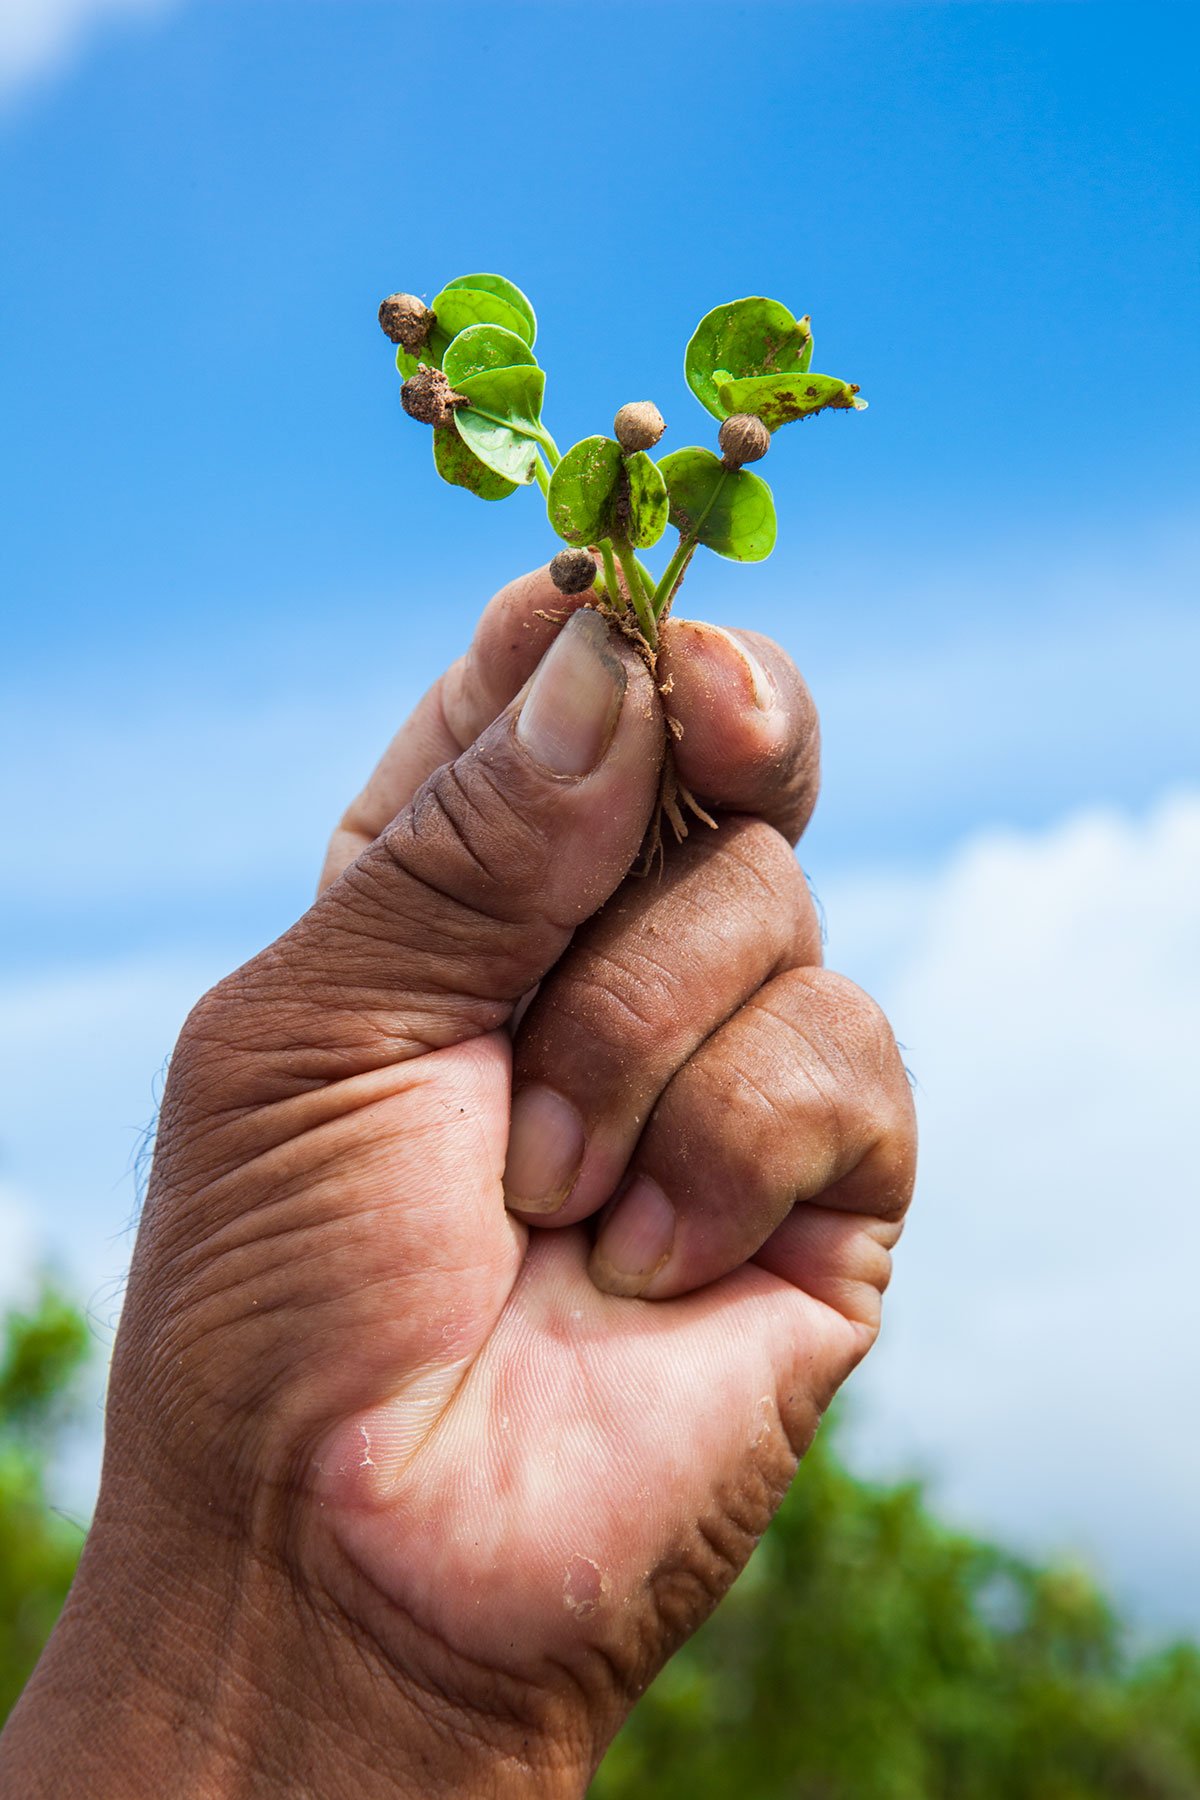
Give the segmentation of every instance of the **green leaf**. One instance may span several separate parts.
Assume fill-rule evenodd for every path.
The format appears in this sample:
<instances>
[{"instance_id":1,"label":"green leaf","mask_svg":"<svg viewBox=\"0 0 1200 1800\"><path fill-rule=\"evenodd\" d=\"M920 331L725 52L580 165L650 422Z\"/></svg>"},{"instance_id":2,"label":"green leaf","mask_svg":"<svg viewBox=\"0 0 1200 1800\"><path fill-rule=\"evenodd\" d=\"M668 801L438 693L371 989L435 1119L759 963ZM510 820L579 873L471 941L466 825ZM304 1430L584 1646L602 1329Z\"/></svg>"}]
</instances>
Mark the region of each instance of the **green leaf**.
<instances>
[{"instance_id":1,"label":"green leaf","mask_svg":"<svg viewBox=\"0 0 1200 1800\"><path fill-rule=\"evenodd\" d=\"M476 323L495 324L512 331L531 347L536 339L536 318L530 301L515 285L496 275L482 274L457 278L446 285L430 304L437 318L437 328L452 338L469 325Z\"/></svg>"},{"instance_id":2,"label":"green leaf","mask_svg":"<svg viewBox=\"0 0 1200 1800\"><path fill-rule=\"evenodd\" d=\"M401 345L397 345L395 362L398 372L405 381L416 373L421 364L431 368L441 368L443 355L451 340L440 335L435 327L426 343L417 354L412 354Z\"/></svg>"},{"instance_id":3,"label":"green leaf","mask_svg":"<svg viewBox=\"0 0 1200 1800\"><path fill-rule=\"evenodd\" d=\"M811 358L811 331L808 318L798 321L781 303L762 297L749 297L715 308L702 319L687 347L684 372L689 385L707 410L720 420L729 415L720 398L715 374L721 370L731 379L797 371L807 368L806 353Z\"/></svg>"},{"instance_id":4,"label":"green leaf","mask_svg":"<svg viewBox=\"0 0 1200 1800\"><path fill-rule=\"evenodd\" d=\"M449 348L455 334L442 329L440 323L435 323L424 345L415 354L408 351L401 345L397 345L396 366L403 379L407 379L417 372L419 365L442 370L445 355Z\"/></svg>"},{"instance_id":5,"label":"green leaf","mask_svg":"<svg viewBox=\"0 0 1200 1800\"><path fill-rule=\"evenodd\" d=\"M459 381L486 370L514 366L536 366L536 358L524 340L513 332L492 324L479 324L465 327L452 341L443 358L442 367L453 387L457 388Z\"/></svg>"},{"instance_id":6,"label":"green leaf","mask_svg":"<svg viewBox=\"0 0 1200 1800\"><path fill-rule=\"evenodd\" d=\"M788 422L828 409L865 410L868 403L859 397L856 385L819 374L782 374L723 381L719 387L720 399L729 412L756 414L772 432Z\"/></svg>"},{"instance_id":7,"label":"green leaf","mask_svg":"<svg viewBox=\"0 0 1200 1800\"><path fill-rule=\"evenodd\" d=\"M457 392L466 396L471 404L456 410L454 422L461 437L482 463L497 474L517 484L527 485L534 480L537 442L541 437L540 415L545 383L545 372L535 366L513 366L480 371L455 383Z\"/></svg>"},{"instance_id":8,"label":"green leaf","mask_svg":"<svg viewBox=\"0 0 1200 1800\"><path fill-rule=\"evenodd\" d=\"M769 555L776 540L776 516L770 487L747 469L730 470L709 450L689 447L667 455L659 466L670 496L670 519L684 537L693 537L722 556L739 561L760 561Z\"/></svg>"},{"instance_id":9,"label":"green leaf","mask_svg":"<svg viewBox=\"0 0 1200 1800\"><path fill-rule=\"evenodd\" d=\"M656 464L642 451L626 458L617 441L600 435L582 440L566 452L552 474L547 497L547 511L552 528L571 545L590 545L606 538L619 537L638 547L649 547L658 541L666 527L669 503L665 484Z\"/></svg>"},{"instance_id":10,"label":"green leaf","mask_svg":"<svg viewBox=\"0 0 1200 1800\"><path fill-rule=\"evenodd\" d=\"M613 498L619 483L622 458L621 448L615 440L602 436L593 436L576 443L564 454L551 476L547 498L548 517L553 530L569 544L578 546L596 543L610 535L610 518Z\"/></svg>"},{"instance_id":11,"label":"green leaf","mask_svg":"<svg viewBox=\"0 0 1200 1800\"><path fill-rule=\"evenodd\" d=\"M665 480L659 467L646 452L638 452L625 459L625 474L628 480L628 540L637 548L648 548L657 543L665 531L669 514L669 496Z\"/></svg>"},{"instance_id":12,"label":"green leaf","mask_svg":"<svg viewBox=\"0 0 1200 1800\"><path fill-rule=\"evenodd\" d=\"M447 482L464 488L486 501L501 500L516 491L516 484L506 479L480 461L452 425L435 429L433 436L433 450L435 465L440 476Z\"/></svg>"},{"instance_id":13,"label":"green leaf","mask_svg":"<svg viewBox=\"0 0 1200 1800\"><path fill-rule=\"evenodd\" d=\"M476 324L491 324L511 332L531 349L536 337L536 319L531 303L515 285L496 275L481 274L458 278L448 283L434 299L430 309L436 317L427 342L415 355L398 345L396 355L397 369L404 379L412 377L421 362L430 367L444 368L444 358L454 338L467 328Z\"/></svg>"},{"instance_id":14,"label":"green leaf","mask_svg":"<svg viewBox=\"0 0 1200 1800\"><path fill-rule=\"evenodd\" d=\"M522 316L525 327L519 334L531 349L536 341L537 323L534 308L526 295L513 283L498 275L490 274L476 274L454 279L446 285L442 293L465 289L477 292L486 292L503 301Z\"/></svg>"}]
</instances>

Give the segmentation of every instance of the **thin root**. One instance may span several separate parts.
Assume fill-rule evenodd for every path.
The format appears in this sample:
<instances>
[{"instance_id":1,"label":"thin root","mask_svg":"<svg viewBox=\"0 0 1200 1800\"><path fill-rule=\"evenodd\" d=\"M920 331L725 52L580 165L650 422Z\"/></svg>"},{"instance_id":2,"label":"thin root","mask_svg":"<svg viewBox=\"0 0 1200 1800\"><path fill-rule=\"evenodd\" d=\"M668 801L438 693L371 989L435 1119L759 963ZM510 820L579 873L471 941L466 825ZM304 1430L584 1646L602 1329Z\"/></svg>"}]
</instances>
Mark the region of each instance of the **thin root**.
<instances>
[{"instance_id":1,"label":"thin root","mask_svg":"<svg viewBox=\"0 0 1200 1800\"><path fill-rule=\"evenodd\" d=\"M657 864L660 876L665 859L665 852L662 821L664 817L668 820L677 842L682 842L689 833L685 809L710 828L716 829L718 824L679 778L674 756L672 738L668 736L660 777L659 793L643 844L640 860L636 872L643 876L650 874Z\"/></svg>"}]
</instances>

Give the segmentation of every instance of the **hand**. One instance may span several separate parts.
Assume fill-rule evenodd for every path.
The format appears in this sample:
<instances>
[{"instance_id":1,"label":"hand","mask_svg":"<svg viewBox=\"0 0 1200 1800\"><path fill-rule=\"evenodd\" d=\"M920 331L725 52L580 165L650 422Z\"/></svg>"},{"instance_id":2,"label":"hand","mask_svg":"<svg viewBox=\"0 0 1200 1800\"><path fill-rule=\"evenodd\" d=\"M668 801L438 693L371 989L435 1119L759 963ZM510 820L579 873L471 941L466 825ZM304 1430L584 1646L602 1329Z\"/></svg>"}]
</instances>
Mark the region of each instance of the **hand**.
<instances>
[{"instance_id":1,"label":"hand","mask_svg":"<svg viewBox=\"0 0 1200 1800\"><path fill-rule=\"evenodd\" d=\"M662 729L658 694L640 656L588 611L560 629L547 612L564 604L541 573L506 588L485 611L473 647L419 705L333 839L320 898L290 932L199 1002L177 1046L114 1365L101 1505L72 1603L4 1744L25 1793L580 1794L614 1730L667 1656L708 1614L764 1531L833 1392L869 1347L913 1175L914 1129L907 1085L887 1023L852 983L822 970L814 909L791 849L815 801L817 741L812 703L788 658L764 639L673 620L661 648L681 778L721 814L667 853L661 876L628 876L656 798ZM47 1720L77 1719L79 1787L41 1784Z\"/></svg>"}]
</instances>

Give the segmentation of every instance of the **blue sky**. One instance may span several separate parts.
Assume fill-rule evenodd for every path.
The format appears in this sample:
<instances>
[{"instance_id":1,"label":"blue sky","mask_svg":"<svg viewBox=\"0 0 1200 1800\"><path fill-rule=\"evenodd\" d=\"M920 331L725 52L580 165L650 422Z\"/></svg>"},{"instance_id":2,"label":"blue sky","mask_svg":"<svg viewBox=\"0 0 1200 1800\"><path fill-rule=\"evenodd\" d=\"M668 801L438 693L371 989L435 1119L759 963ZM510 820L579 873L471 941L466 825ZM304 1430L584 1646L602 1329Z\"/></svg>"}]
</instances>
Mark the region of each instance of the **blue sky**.
<instances>
[{"instance_id":1,"label":"blue sky","mask_svg":"<svg viewBox=\"0 0 1200 1800\"><path fill-rule=\"evenodd\" d=\"M936 1384L946 1346L904 1333L942 1279L977 1194L978 1117L957 1075L986 1064L1014 1158L1003 1200L1070 1244L1081 1191L1118 1210L1132 1195L1097 1124L1127 1108L1126 1145L1154 1136L1159 1159L1135 1196L1150 1240L1174 1242L1196 1214L1155 1215L1190 1179L1158 1117L1188 1043L1176 1009L1195 984L1197 730L1197 248L1196 9L1182 5L438 4L229 0L0 0L0 331L1 659L0 1037L0 1232L61 1257L96 1294L120 1277L133 1198L128 1161L179 1018L198 989L286 925L307 900L325 831L416 694L462 646L485 596L554 548L532 493L490 508L435 481L373 317L380 296L483 267L511 275L537 303L551 427L561 443L604 428L624 399L652 396L668 418L667 448L709 439L709 423L681 380L682 347L701 312L740 293L765 292L814 317L818 367L860 382L871 410L790 428L771 450L781 542L765 566L695 565L686 610L776 634L806 669L824 713L827 788L804 857L830 910L832 955L897 1010L935 1121L926 1227L914 1226L909 1310L897 1282L898 1350L874 1380L896 1455L926 1455L969 1516L1092 1553L1155 1616L1172 1616L1174 1579L1139 1559L1132 1530L1092 1516L1078 1453L1040 1507L984 1456L972 1478L968 1412ZM1070 1102L1084 1164L1038 1185L1056 1133L1029 1120L1044 1074L1081 1052L1065 1012L1148 1047L1132 1073L1108 1062ZM1095 955L1127 948L1157 933L1134 1001L1095 1015ZM1154 1442L1180 1534L1200 1498L1195 1461L1180 1475L1166 1393ZM1058 935L990 894L978 869L1060 895ZM1095 1337L1111 1334L1110 1270L1098 1269L1082 1300ZM901 1372L940 1400L923 1414L894 1401ZM1004 1093L996 1044L1035 1086ZM1163 1367L1149 1318L1131 1330L1151 1369ZM1011 1314L1027 1257L994 1296ZM1029 1354L1043 1372L1055 1353L1050 1324Z\"/></svg>"},{"instance_id":2,"label":"blue sky","mask_svg":"<svg viewBox=\"0 0 1200 1800\"><path fill-rule=\"evenodd\" d=\"M0 574L8 618L0 694L19 745L49 714L174 726L167 752L188 782L188 719L307 699L351 705L366 727L344 756L330 743L325 806L334 807L403 702L460 645L481 600L501 578L552 548L532 494L489 508L430 480L424 443L402 417L374 305L393 286L428 290L469 267L503 268L535 295L550 380L548 415L561 442L603 427L623 398L650 393L668 416L672 445L705 438L706 419L680 380L681 349L700 311L737 292L766 291L815 316L819 366L860 381L873 410L795 428L770 461L784 529L766 568L697 567L688 603L715 618L758 621L793 648L825 704L830 784L813 843L839 859L929 855L981 816L1040 823L1079 799L1147 800L1195 746L1183 652L1198 642L1187 586L1195 571L1195 130L1184 101L1198 36L1192 8L1098 6L441 6L435 43L405 6L224 1L102 22L63 71L12 94L0 125L0 185L8 274L0 301L8 501ZM82 948L78 921L16 904L16 955ZM112 828L143 838L131 795ZM98 908L87 929L121 936L123 922ZM868 671L885 698L862 718Z\"/></svg>"}]
</instances>

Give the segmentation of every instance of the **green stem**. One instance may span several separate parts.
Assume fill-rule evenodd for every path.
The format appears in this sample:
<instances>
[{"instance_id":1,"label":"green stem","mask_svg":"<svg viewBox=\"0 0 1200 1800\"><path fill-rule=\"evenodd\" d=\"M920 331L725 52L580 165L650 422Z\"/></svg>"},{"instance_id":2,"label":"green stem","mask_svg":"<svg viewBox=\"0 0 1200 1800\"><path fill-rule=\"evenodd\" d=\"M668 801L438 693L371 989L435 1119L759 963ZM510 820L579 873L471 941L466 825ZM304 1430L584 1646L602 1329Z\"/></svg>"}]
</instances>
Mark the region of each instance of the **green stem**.
<instances>
[{"instance_id":1,"label":"green stem","mask_svg":"<svg viewBox=\"0 0 1200 1800\"><path fill-rule=\"evenodd\" d=\"M549 484L549 473L540 454L535 456L534 472L538 485L544 497L548 494Z\"/></svg>"},{"instance_id":2,"label":"green stem","mask_svg":"<svg viewBox=\"0 0 1200 1800\"><path fill-rule=\"evenodd\" d=\"M602 540L599 546L603 563L604 581L610 603L615 609L620 607L620 590L614 560L612 547L608 540Z\"/></svg>"},{"instance_id":3,"label":"green stem","mask_svg":"<svg viewBox=\"0 0 1200 1800\"><path fill-rule=\"evenodd\" d=\"M556 468L561 459L561 454L552 436L542 427L538 433L538 440L544 448L550 469Z\"/></svg>"},{"instance_id":4,"label":"green stem","mask_svg":"<svg viewBox=\"0 0 1200 1800\"><path fill-rule=\"evenodd\" d=\"M681 534L678 546L651 597L651 607L656 620L661 616L681 581L697 547L697 539L686 538Z\"/></svg>"},{"instance_id":5,"label":"green stem","mask_svg":"<svg viewBox=\"0 0 1200 1800\"><path fill-rule=\"evenodd\" d=\"M652 650L657 644L657 630L655 618L642 577L642 572L627 541L621 538L614 537L613 546L625 578L630 600L633 605L642 634Z\"/></svg>"},{"instance_id":6,"label":"green stem","mask_svg":"<svg viewBox=\"0 0 1200 1800\"><path fill-rule=\"evenodd\" d=\"M641 577L644 591L648 602L655 591L655 579L649 570L642 564L640 560L634 557L633 562Z\"/></svg>"}]
</instances>

